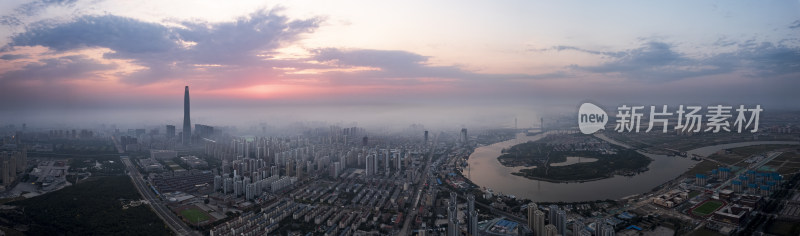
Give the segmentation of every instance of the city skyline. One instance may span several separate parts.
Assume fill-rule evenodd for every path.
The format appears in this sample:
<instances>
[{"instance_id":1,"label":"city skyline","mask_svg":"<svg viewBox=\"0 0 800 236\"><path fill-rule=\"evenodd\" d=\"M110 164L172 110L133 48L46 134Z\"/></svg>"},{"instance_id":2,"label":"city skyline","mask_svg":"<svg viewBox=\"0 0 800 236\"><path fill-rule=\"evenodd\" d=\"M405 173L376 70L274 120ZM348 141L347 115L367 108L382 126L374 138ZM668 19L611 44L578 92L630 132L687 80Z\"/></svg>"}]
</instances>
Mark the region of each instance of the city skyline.
<instances>
[{"instance_id":1,"label":"city skyline","mask_svg":"<svg viewBox=\"0 0 800 236\"><path fill-rule=\"evenodd\" d=\"M269 3L243 1L235 4L171 3L146 2L131 5L114 1L67 1L4 2L0 34L0 86L0 109L45 122L56 114L82 122L89 116L99 123L124 117L147 118L152 122L179 122L179 114L162 112L181 106L174 95L175 88L189 84L194 90L198 118L217 123L240 119L247 110L274 110L256 117L290 120L302 119L369 123L394 117L406 124L415 120L403 114L420 113L433 114L423 122L448 122L448 112L464 117L458 124L482 124L508 127L516 115L526 127L552 108L572 111L579 102L588 99L609 104L636 102L647 104L710 103L761 104L772 109L798 109L796 93L800 44L796 35L800 27L797 2L772 2L754 7L755 2L681 2L649 4L618 1L606 3L388 3L350 2L354 6L300 1ZM354 111L351 115L330 114L342 109ZM474 111L488 109L498 115L488 116ZM220 109L240 109L244 112L220 112Z\"/></svg>"}]
</instances>

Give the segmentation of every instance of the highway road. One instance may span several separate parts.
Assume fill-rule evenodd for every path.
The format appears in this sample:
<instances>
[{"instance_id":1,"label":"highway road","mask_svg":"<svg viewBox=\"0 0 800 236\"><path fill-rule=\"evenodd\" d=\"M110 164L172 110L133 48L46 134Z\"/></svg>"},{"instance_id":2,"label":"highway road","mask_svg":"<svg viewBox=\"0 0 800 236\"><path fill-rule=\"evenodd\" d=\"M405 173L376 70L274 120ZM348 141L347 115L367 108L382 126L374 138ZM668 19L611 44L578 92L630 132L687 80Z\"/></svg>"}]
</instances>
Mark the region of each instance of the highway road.
<instances>
[{"instance_id":1,"label":"highway road","mask_svg":"<svg viewBox=\"0 0 800 236\"><path fill-rule=\"evenodd\" d=\"M436 146L438 142L438 137L441 135L436 135L433 140L432 146L428 155L422 175L418 180L416 186L413 191L417 194L416 195L411 208L410 208L405 220L402 228L400 231L399 235L410 235L409 227L411 223L416 217L418 211L418 207L421 195L430 176L429 170L431 161L435 152Z\"/></svg>"},{"instance_id":2,"label":"highway road","mask_svg":"<svg viewBox=\"0 0 800 236\"><path fill-rule=\"evenodd\" d=\"M194 231L190 228L175 214L170 211L167 207L160 203L160 201L155 194L144 181L140 172L127 157L121 157L121 160L126 167L127 173L132 180L137 190L150 204L148 204L153 210L170 228L176 235L202 235L198 232ZM124 153L117 139L112 136L112 140L113 140L117 149L120 154Z\"/></svg>"},{"instance_id":3,"label":"highway road","mask_svg":"<svg viewBox=\"0 0 800 236\"><path fill-rule=\"evenodd\" d=\"M154 211L173 231L177 235L200 235L199 233L191 229L179 219L177 215L171 212L167 207L160 203L160 201L154 193L145 182L137 168L132 164L129 158L121 158L122 162L126 165L127 172L133 181L135 186L141 195L151 203L149 204Z\"/></svg>"},{"instance_id":4,"label":"highway road","mask_svg":"<svg viewBox=\"0 0 800 236\"><path fill-rule=\"evenodd\" d=\"M770 152L767 157L756 163L751 164L748 168L744 168L738 171L722 184L716 188L715 187L715 191L718 191L729 185L730 185L733 180L737 179L738 178L735 178L749 170L756 170L767 163L771 161L782 154L782 152Z\"/></svg>"}]
</instances>

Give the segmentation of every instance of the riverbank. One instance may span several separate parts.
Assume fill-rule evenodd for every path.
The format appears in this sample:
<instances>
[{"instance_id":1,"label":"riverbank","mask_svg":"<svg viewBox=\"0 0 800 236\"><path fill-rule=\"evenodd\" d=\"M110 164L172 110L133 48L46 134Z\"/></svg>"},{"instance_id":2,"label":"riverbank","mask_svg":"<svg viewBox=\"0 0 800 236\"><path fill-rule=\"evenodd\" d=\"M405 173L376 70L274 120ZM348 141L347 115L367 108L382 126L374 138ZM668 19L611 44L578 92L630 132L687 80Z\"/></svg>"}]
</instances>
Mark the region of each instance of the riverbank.
<instances>
[{"instance_id":1,"label":"riverbank","mask_svg":"<svg viewBox=\"0 0 800 236\"><path fill-rule=\"evenodd\" d=\"M524 174L520 172L515 172L510 174L524 177L528 179L542 181L554 183L582 183L600 180L610 178L614 176L598 177L593 179L577 180L565 180L551 179L540 177L532 176L528 176L522 175Z\"/></svg>"},{"instance_id":2,"label":"riverbank","mask_svg":"<svg viewBox=\"0 0 800 236\"><path fill-rule=\"evenodd\" d=\"M541 139L545 134L533 136L527 136L520 134L515 139L496 143L476 148L467 161L472 174L467 175L465 169L463 175L480 188L492 189L497 193L510 194L521 198L532 199L538 202L575 202L611 199L618 199L629 196L645 194L658 187L679 177L699 162L686 158L672 156L641 153L653 160L648 166L649 170L634 176L618 176L587 182L576 182L562 183L531 179L511 174L518 171L524 167L505 167L496 158L502 154L501 150L522 143ZM769 141L765 142L748 142L711 146L690 150L688 155L697 154L704 157L720 150L740 146L746 146L764 144L800 144L796 142L780 142Z\"/></svg>"}]
</instances>

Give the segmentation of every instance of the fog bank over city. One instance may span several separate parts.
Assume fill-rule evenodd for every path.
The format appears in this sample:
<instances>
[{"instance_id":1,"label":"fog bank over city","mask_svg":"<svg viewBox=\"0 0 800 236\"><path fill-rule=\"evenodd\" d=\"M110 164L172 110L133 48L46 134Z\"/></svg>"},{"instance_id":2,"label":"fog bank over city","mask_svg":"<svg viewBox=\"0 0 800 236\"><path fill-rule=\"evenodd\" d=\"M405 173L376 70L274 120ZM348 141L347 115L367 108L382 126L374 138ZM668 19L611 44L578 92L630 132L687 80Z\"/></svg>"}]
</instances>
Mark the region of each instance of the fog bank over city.
<instances>
[{"instance_id":1,"label":"fog bank over city","mask_svg":"<svg viewBox=\"0 0 800 236\"><path fill-rule=\"evenodd\" d=\"M546 118L548 122L558 119L563 123L571 120L581 103L590 102L600 105L608 114L615 116L617 106L628 105L656 106L667 105L674 111L680 105L708 106L717 105L737 106L742 105L750 107L761 105L765 110L766 118L773 112L798 111L797 104L790 103L777 97L761 97L756 99L695 95L666 98L655 93L638 99L632 95L622 96L593 96L610 99L590 99L565 98L554 94L553 99L539 99L527 98L516 101L501 102L476 100L461 102L446 101L388 102L373 101L346 103L338 102L313 104L301 103L274 103L266 104L250 101L215 101L192 94L192 123L223 127L235 127L240 131L268 126L281 127L296 124L306 124L312 127L333 125L366 127L376 131L400 131L414 124L422 125L426 128L455 130L465 127L481 129L539 127L541 118ZM102 124L123 127L156 127L170 124L177 125L182 121L181 98L173 96L171 100L165 100L161 103L146 107L136 104L114 108L104 107L89 107L39 108L35 107L10 109L3 113L14 114L3 118L5 124L27 124L30 128L81 127L97 127ZM529 101L523 105L521 101Z\"/></svg>"},{"instance_id":2,"label":"fog bank over city","mask_svg":"<svg viewBox=\"0 0 800 236\"><path fill-rule=\"evenodd\" d=\"M284 127L299 123L305 123L311 126L337 125L347 127L352 126L365 127L375 131L400 131L415 123L430 129L458 129L462 127L479 128L513 128L515 117L520 128L538 126L541 115L534 106L508 106L504 107L484 105L462 106L404 105L389 106L367 105L333 106L309 106L273 106L257 108L192 108L192 123L216 126L236 126L240 131L254 127L258 129L262 126ZM26 118L21 120L7 120L8 123L26 124L30 128L65 127L91 127L115 124L119 127L137 127L162 126L167 124L180 125L182 114L180 108L175 109L103 109L80 111L71 110L35 111L20 111L17 116Z\"/></svg>"}]
</instances>

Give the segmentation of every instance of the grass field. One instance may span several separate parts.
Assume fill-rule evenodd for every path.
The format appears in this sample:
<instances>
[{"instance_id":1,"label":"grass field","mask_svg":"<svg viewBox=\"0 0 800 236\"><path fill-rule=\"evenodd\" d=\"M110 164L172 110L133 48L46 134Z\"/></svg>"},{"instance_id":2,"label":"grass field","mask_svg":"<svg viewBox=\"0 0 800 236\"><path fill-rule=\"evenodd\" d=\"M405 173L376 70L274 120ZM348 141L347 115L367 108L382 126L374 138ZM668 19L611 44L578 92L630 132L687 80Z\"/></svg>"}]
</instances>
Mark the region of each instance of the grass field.
<instances>
[{"instance_id":1,"label":"grass field","mask_svg":"<svg viewBox=\"0 0 800 236\"><path fill-rule=\"evenodd\" d=\"M726 164L732 165L736 164L737 166L744 167L748 165L747 163L743 163L742 161L756 154L763 154L770 151L786 148L791 148L793 145L755 145L753 146L748 146L729 149L732 153L718 154L713 154L708 158L713 159ZM785 160L790 154L785 154L780 156L788 156L786 157L779 157L774 160Z\"/></svg>"},{"instance_id":2,"label":"grass field","mask_svg":"<svg viewBox=\"0 0 800 236\"><path fill-rule=\"evenodd\" d=\"M684 174L684 175L694 177L696 173L697 174L706 174L712 170L718 168L719 166L720 165L712 161L705 160L703 161L698 163Z\"/></svg>"},{"instance_id":3,"label":"grass field","mask_svg":"<svg viewBox=\"0 0 800 236\"><path fill-rule=\"evenodd\" d=\"M699 216L706 216L712 213L725 204L722 201L710 200L704 203L698 207L692 210L692 213Z\"/></svg>"},{"instance_id":4,"label":"grass field","mask_svg":"<svg viewBox=\"0 0 800 236\"><path fill-rule=\"evenodd\" d=\"M752 155L783 148L791 148L795 146L793 145L755 145L753 146L748 146L736 148L732 149L733 152L739 155L744 157L748 157Z\"/></svg>"},{"instance_id":5,"label":"grass field","mask_svg":"<svg viewBox=\"0 0 800 236\"><path fill-rule=\"evenodd\" d=\"M689 192L688 197L690 199L700 194L702 192L698 191L695 191L693 190Z\"/></svg>"},{"instance_id":6,"label":"grass field","mask_svg":"<svg viewBox=\"0 0 800 236\"><path fill-rule=\"evenodd\" d=\"M189 208L180 212L181 215L188 221L193 224L198 224L196 223L201 222L209 219L209 217L206 213L201 210L194 208Z\"/></svg>"}]
</instances>

